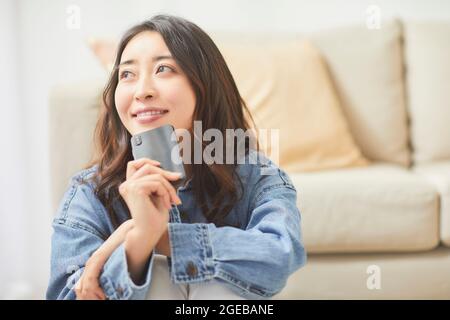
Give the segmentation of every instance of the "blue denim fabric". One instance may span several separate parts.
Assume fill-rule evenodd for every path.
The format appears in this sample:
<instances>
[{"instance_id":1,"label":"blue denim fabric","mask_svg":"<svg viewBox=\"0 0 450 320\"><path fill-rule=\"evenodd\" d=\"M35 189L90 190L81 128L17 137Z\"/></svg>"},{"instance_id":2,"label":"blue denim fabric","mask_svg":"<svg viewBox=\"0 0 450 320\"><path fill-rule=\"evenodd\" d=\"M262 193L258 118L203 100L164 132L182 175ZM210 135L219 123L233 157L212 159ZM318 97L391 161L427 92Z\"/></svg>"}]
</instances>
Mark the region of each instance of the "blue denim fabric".
<instances>
[{"instance_id":1,"label":"blue denim fabric","mask_svg":"<svg viewBox=\"0 0 450 320\"><path fill-rule=\"evenodd\" d=\"M268 159L255 151L251 151L245 158L246 164L239 164L237 171L244 188L242 196L228 215L226 221L230 226L220 227L208 222L195 202L190 181L176 190L183 203L170 209L169 235L171 246L171 256L168 261L172 282L177 283L196 283L209 280L213 278L222 283L241 296L249 299L260 299L269 298L282 290L290 274L305 265L307 257L302 241L300 212L296 204L297 195L296 190L287 174ZM94 166L76 174L71 180L69 188L64 195L53 223L51 262L51 273L46 299L75 299L74 286L82 273L87 260L114 230L105 208L95 195L93 182L89 180L98 167ZM122 243L113 253L106 263L101 273L100 283L108 299L144 299L150 287L152 275L153 254L149 261L144 284L138 285L134 284L128 272L125 250ZM121 223L128 219L123 207L118 202L113 204Z\"/></svg>"}]
</instances>

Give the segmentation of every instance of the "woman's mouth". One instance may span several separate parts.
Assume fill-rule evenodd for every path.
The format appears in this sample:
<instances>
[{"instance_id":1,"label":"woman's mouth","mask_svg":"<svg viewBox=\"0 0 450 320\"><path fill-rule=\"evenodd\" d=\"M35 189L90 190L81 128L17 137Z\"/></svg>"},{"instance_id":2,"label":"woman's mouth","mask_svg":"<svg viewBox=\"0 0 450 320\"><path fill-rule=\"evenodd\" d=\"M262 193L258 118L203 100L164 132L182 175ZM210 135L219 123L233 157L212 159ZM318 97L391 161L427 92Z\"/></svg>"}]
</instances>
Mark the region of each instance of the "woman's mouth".
<instances>
[{"instance_id":1,"label":"woman's mouth","mask_svg":"<svg viewBox=\"0 0 450 320\"><path fill-rule=\"evenodd\" d=\"M138 112L134 117L138 123L143 124L147 124L155 121L159 119L169 112L168 110L159 110L155 111L151 110L153 111Z\"/></svg>"}]
</instances>

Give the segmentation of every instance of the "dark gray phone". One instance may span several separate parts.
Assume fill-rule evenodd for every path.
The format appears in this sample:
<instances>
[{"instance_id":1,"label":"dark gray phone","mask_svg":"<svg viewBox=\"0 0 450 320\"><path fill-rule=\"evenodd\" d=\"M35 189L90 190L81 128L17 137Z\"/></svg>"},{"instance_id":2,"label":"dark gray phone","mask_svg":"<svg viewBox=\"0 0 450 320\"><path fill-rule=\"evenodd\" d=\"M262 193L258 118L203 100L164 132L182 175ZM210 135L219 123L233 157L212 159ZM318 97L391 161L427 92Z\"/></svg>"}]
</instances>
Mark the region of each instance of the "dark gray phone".
<instances>
[{"instance_id":1,"label":"dark gray phone","mask_svg":"<svg viewBox=\"0 0 450 320\"><path fill-rule=\"evenodd\" d=\"M165 125L131 136L132 153L135 160L145 157L154 160L161 162L161 168L168 171L179 172L182 174L181 178L177 181L177 185L185 179L185 172L174 128L172 125Z\"/></svg>"}]
</instances>

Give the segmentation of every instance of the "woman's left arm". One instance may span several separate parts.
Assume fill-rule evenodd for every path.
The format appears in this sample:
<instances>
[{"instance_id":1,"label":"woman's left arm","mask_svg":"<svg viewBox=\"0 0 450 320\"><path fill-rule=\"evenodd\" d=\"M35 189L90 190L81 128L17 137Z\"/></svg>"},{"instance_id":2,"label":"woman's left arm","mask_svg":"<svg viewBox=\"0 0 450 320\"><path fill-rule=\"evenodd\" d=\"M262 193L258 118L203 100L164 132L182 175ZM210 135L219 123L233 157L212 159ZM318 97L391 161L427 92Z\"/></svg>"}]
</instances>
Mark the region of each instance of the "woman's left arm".
<instances>
[{"instance_id":1,"label":"woman's left arm","mask_svg":"<svg viewBox=\"0 0 450 320\"><path fill-rule=\"evenodd\" d=\"M93 300L97 299L104 300L106 299L105 295L99 284L99 277L102 269L105 263L115 250L125 239L127 233L133 228L134 224L133 219L129 219L120 225L109 237L91 256L87 261L82 275L75 285L75 291L77 300Z\"/></svg>"},{"instance_id":2,"label":"woman's left arm","mask_svg":"<svg viewBox=\"0 0 450 320\"><path fill-rule=\"evenodd\" d=\"M185 283L208 280L214 278L228 284L232 290L244 297L251 298L269 298L282 290L285 285L289 275L306 263L306 254L302 241L300 222L300 212L296 205L296 190L284 173L280 171L280 177L270 178L257 189L257 193L252 199L251 217L246 228L242 229L231 227L217 227L213 224L197 223L192 224L180 223L169 223L169 234L172 253L172 280L176 283ZM283 173L285 178L279 179Z\"/></svg>"},{"instance_id":3,"label":"woman's left arm","mask_svg":"<svg viewBox=\"0 0 450 320\"><path fill-rule=\"evenodd\" d=\"M91 256L86 263L85 268L75 287L76 296L77 300L105 300L106 298L104 293L99 283L99 279L102 268L108 259L120 244L124 242L127 234L134 226L133 219L129 219L118 227L111 235ZM170 255L170 249L167 229L154 249L159 253L165 255Z\"/></svg>"}]
</instances>

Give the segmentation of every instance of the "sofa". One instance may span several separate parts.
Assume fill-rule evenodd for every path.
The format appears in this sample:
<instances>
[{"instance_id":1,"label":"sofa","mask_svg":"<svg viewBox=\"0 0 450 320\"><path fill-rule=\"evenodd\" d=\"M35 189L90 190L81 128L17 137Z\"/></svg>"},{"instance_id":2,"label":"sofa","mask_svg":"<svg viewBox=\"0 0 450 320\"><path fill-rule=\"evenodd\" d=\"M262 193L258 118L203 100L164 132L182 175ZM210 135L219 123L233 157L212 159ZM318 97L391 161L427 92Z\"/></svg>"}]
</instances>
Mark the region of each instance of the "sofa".
<instances>
[{"instance_id":1,"label":"sofa","mask_svg":"<svg viewBox=\"0 0 450 320\"><path fill-rule=\"evenodd\" d=\"M305 35L318 50L326 65L342 110L355 143L367 161L367 165L332 167L321 170L287 170L298 192L298 205L302 214L302 236L308 255L307 264L290 277L284 290L276 295L274 299L450 299L450 59L450 22L392 20L383 22L380 30L369 30L363 25L334 28ZM51 191L54 211L61 198L71 176L89 160L93 152L92 134L100 104L100 95L106 79L91 80L85 82L53 87L49 98Z\"/></svg>"}]
</instances>

